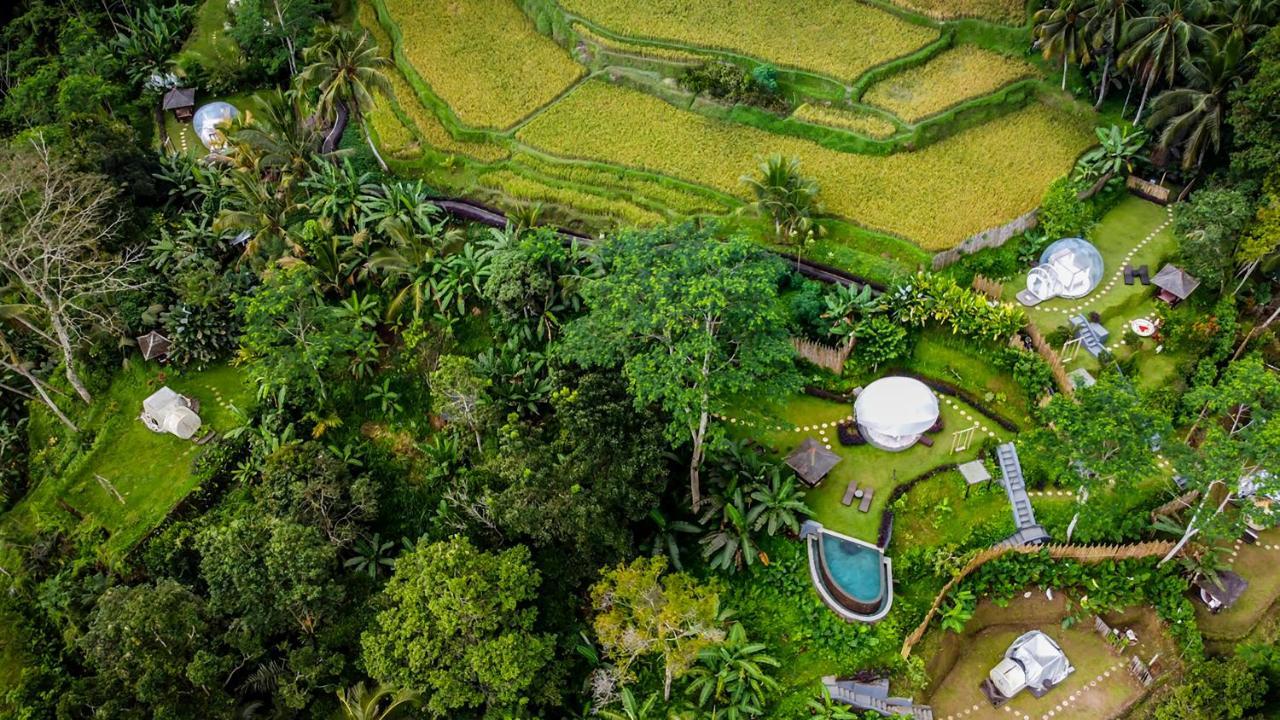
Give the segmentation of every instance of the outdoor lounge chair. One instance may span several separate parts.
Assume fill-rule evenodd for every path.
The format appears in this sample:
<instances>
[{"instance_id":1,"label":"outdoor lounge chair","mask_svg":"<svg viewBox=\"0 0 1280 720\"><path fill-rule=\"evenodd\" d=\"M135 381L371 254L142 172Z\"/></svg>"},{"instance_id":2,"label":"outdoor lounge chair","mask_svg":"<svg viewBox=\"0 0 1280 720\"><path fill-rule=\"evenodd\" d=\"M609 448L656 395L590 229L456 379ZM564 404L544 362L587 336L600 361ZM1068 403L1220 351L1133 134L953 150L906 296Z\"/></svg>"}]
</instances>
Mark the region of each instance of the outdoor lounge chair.
<instances>
[{"instance_id":1,"label":"outdoor lounge chair","mask_svg":"<svg viewBox=\"0 0 1280 720\"><path fill-rule=\"evenodd\" d=\"M926 447L932 447L934 443L934 439L926 435L920 435L918 442Z\"/></svg>"},{"instance_id":2,"label":"outdoor lounge chair","mask_svg":"<svg viewBox=\"0 0 1280 720\"><path fill-rule=\"evenodd\" d=\"M859 511L864 513L869 512L874 494L874 488L866 488L860 504L858 508Z\"/></svg>"},{"instance_id":3,"label":"outdoor lounge chair","mask_svg":"<svg viewBox=\"0 0 1280 720\"><path fill-rule=\"evenodd\" d=\"M1135 277L1144 285L1151 285L1151 281L1150 277L1149 268L1147 265L1141 265L1135 271Z\"/></svg>"},{"instance_id":4,"label":"outdoor lounge chair","mask_svg":"<svg viewBox=\"0 0 1280 720\"><path fill-rule=\"evenodd\" d=\"M1134 284L1135 276L1135 271L1132 265L1126 264L1123 269L1123 277L1125 285L1129 285L1130 286Z\"/></svg>"},{"instance_id":5,"label":"outdoor lounge chair","mask_svg":"<svg viewBox=\"0 0 1280 720\"><path fill-rule=\"evenodd\" d=\"M845 492L842 498L842 504L849 507L852 503L858 488L858 482L855 480L851 480L848 484Z\"/></svg>"}]
</instances>

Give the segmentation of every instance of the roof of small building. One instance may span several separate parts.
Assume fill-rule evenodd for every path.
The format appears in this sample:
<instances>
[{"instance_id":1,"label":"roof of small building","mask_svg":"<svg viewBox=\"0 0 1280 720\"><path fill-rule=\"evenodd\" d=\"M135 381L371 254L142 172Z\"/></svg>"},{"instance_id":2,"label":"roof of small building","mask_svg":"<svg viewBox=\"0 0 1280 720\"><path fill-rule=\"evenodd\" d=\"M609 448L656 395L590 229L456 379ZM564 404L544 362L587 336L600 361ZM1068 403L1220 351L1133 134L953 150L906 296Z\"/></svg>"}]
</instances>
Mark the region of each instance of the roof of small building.
<instances>
[{"instance_id":1,"label":"roof of small building","mask_svg":"<svg viewBox=\"0 0 1280 720\"><path fill-rule=\"evenodd\" d=\"M982 460L974 460L961 464L958 468L968 485L978 484L993 479Z\"/></svg>"},{"instance_id":2,"label":"roof of small building","mask_svg":"<svg viewBox=\"0 0 1280 720\"><path fill-rule=\"evenodd\" d=\"M163 110L170 110L194 107L197 90L194 88L173 88L166 93L163 99Z\"/></svg>"},{"instance_id":3,"label":"roof of small building","mask_svg":"<svg viewBox=\"0 0 1280 720\"><path fill-rule=\"evenodd\" d=\"M1248 582L1240 575L1227 569L1217 573L1217 581L1202 577L1196 581L1196 585L1209 595L1225 609L1231 607L1239 598L1248 586Z\"/></svg>"},{"instance_id":4,"label":"roof of small building","mask_svg":"<svg viewBox=\"0 0 1280 720\"><path fill-rule=\"evenodd\" d=\"M167 355L171 347L171 341L165 336L154 330L136 338L141 354L145 360L150 360Z\"/></svg>"},{"instance_id":5,"label":"roof of small building","mask_svg":"<svg viewBox=\"0 0 1280 720\"><path fill-rule=\"evenodd\" d=\"M799 447L786 458L786 464L790 467L809 485L816 485L841 461L841 457L810 436L804 440Z\"/></svg>"},{"instance_id":6,"label":"roof of small building","mask_svg":"<svg viewBox=\"0 0 1280 720\"><path fill-rule=\"evenodd\" d=\"M1170 263L1166 263L1162 269L1151 279L1152 284L1164 290L1181 299L1186 299L1200 284L1199 280L1185 271Z\"/></svg>"}]
</instances>

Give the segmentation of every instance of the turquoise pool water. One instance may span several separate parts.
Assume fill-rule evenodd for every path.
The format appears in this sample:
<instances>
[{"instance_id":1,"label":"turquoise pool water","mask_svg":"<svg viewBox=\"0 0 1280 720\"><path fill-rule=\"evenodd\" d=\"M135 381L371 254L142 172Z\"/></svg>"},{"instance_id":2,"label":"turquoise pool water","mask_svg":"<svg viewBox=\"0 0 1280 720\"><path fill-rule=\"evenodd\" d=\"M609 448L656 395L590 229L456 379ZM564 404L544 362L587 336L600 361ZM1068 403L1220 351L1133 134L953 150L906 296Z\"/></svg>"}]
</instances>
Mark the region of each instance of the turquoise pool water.
<instances>
[{"instance_id":1,"label":"turquoise pool water","mask_svg":"<svg viewBox=\"0 0 1280 720\"><path fill-rule=\"evenodd\" d=\"M825 532L821 536L823 554L830 577L844 592L856 600L867 603L875 603L881 599L883 576L880 551L850 542Z\"/></svg>"}]
</instances>

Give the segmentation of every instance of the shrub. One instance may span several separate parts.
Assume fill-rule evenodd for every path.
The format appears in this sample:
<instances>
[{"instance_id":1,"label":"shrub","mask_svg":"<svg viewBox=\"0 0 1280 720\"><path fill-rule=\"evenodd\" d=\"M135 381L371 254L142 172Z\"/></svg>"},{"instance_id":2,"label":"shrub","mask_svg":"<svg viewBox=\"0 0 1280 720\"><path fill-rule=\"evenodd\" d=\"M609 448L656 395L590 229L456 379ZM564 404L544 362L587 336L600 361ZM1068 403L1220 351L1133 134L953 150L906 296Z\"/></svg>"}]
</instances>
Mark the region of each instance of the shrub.
<instances>
[{"instance_id":1,"label":"shrub","mask_svg":"<svg viewBox=\"0 0 1280 720\"><path fill-rule=\"evenodd\" d=\"M1093 208L1089 203L1078 198L1079 187L1064 175L1050 185L1043 198L1038 216L1040 227L1051 240L1065 237L1083 237L1096 221Z\"/></svg>"},{"instance_id":2,"label":"shrub","mask_svg":"<svg viewBox=\"0 0 1280 720\"><path fill-rule=\"evenodd\" d=\"M726 102L754 105L776 111L786 110L786 101L779 95L775 69L768 65L757 66L751 73L746 72L736 65L723 61L710 61L689 69L680 78L680 86L694 93L704 93ZM764 68L769 68L772 74L758 72Z\"/></svg>"}]
</instances>

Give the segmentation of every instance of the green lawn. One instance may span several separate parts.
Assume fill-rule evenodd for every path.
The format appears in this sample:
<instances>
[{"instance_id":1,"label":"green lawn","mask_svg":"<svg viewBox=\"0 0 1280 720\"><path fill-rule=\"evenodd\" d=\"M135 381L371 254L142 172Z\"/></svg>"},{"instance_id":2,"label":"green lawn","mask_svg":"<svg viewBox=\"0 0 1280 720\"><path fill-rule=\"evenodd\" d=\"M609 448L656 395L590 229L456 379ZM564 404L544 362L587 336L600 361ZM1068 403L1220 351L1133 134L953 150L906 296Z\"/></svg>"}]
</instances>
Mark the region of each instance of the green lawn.
<instances>
[{"instance_id":1,"label":"green lawn","mask_svg":"<svg viewBox=\"0 0 1280 720\"><path fill-rule=\"evenodd\" d=\"M971 488L966 499L966 484L962 475L957 471L941 473L915 486L900 501L895 510L895 527L891 549L903 549L911 547L935 547L950 544L965 547L972 531L978 525L992 523L1000 529L1000 534L1006 536L1014 532L1012 511L997 470L989 463L988 470L992 472L994 481Z\"/></svg>"},{"instance_id":2,"label":"green lawn","mask_svg":"<svg viewBox=\"0 0 1280 720\"><path fill-rule=\"evenodd\" d=\"M192 32L181 52L188 52L200 55L207 64L213 65L234 61L240 53L239 47L226 33L226 26L230 19L228 0L207 0L197 12Z\"/></svg>"},{"instance_id":3,"label":"green lawn","mask_svg":"<svg viewBox=\"0 0 1280 720\"><path fill-rule=\"evenodd\" d=\"M830 529L873 542L877 539L881 513L894 486L940 465L976 458L981 441L992 436L1003 442L1009 439L1009 434L965 404L944 396L939 400L945 429L934 436L935 444L931 449L919 444L900 453L886 452L867 445L844 447L839 444L834 423L852 414L852 406L797 394L777 409L753 414L741 412L733 426L742 427L744 421L752 423L739 431L752 437L780 455L787 455L807 437L825 440L843 459L819 486L809 491L806 499L817 520ZM875 494L868 513L858 511L857 502L847 507L840 503L850 480L856 480L861 488L874 488ZM972 425L981 424L967 452L951 454L952 433Z\"/></svg>"},{"instance_id":4,"label":"green lawn","mask_svg":"<svg viewBox=\"0 0 1280 720\"><path fill-rule=\"evenodd\" d=\"M1257 545L1243 544L1239 547L1235 558L1229 558L1230 569L1244 577L1249 585L1233 607L1213 615L1199 601L1195 603L1198 625L1207 638L1229 640L1235 640L1248 635L1280 598L1280 528L1273 528L1261 533Z\"/></svg>"},{"instance_id":5,"label":"green lawn","mask_svg":"<svg viewBox=\"0 0 1280 720\"><path fill-rule=\"evenodd\" d=\"M238 370L225 365L198 372L183 372L135 361L120 373L79 420L81 432L73 441L45 431L51 422L46 412L33 411L32 435L33 461L43 479L14 508L0 518L0 536L19 538L28 536L43 522L64 523L73 517L59 505L60 500L109 533L99 552L108 563L117 564L131 548L165 517L175 504L195 488L190 467L200 448L191 441L151 432L137 419L143 399L164 384L201 402L200 414L206 426L223 432L235 424L232 406L244 407L252 398L251 390ZM82 449L68 453L58 446L66 442L83 442ZM121 504L98 479L105 478L125 500Z\"/></svg>"},{"instance_id":6,"label":"green lawn","mask_svg":"<svg viewBox=\"0 0 1280 720\"><path fill-rule=\"evenodd\" d=\"M1176 250L1176 240L1172 230L1170 209L1127 194L1088 234L1088 238L1098 249L1104 260L1104 276L1097 289L1086 297L1072 300L1056 298L1027 309L1028 316L1047 334L1068 323L1070 315L1099 312L1104 326L1111 334L1109 345L1118 356L1125 357L1132 351L1121 343L1124 332L1130 320L1153 317L1156 304L1154 287L1135 282L1132 286L1124 285L1123 268L1127 262L1135 267L1147 265L1153 277ZM1155 352L1156 344L1151 340L1144 340L1139 348L1140 385L1157 388L1172 374L1179 357ZM1066 364L1069 371L1082 366L1096 373L1097 361L1082 350L1075 360ZM1005 285L1005 296L1009 301L1025 284L1025 274L1020 274Z\"/></svg>"},{"instance_id":7,"label":"green lawn","mask_svg":"<svg viewBox=\"0 0 1280 720\"><path fill-rule=\"evenodd\" d=\"M184 152L194 157L203 157L209 152L201 142L191 122L179 122L174 118L172 113L165 113L165 129L175 152ZM197 108L206 104L217 101L222 101L230 103L242 112L253 111L258 93L250 92L245 92L221 97L206 97L197 93Z\"/></svg>"}]
</instances>

